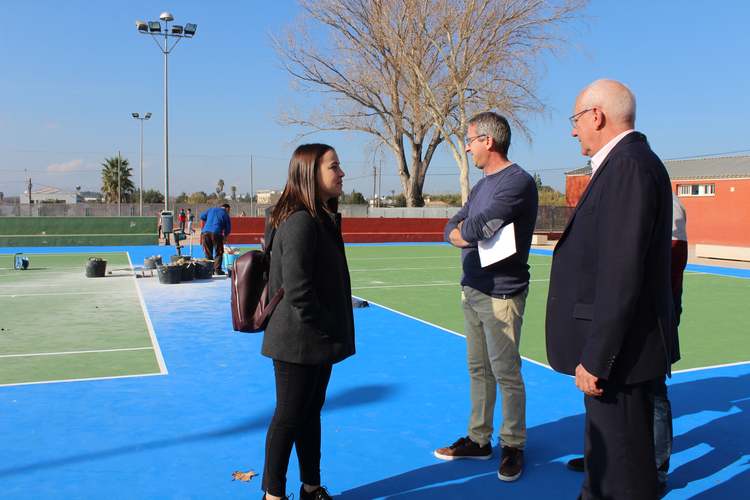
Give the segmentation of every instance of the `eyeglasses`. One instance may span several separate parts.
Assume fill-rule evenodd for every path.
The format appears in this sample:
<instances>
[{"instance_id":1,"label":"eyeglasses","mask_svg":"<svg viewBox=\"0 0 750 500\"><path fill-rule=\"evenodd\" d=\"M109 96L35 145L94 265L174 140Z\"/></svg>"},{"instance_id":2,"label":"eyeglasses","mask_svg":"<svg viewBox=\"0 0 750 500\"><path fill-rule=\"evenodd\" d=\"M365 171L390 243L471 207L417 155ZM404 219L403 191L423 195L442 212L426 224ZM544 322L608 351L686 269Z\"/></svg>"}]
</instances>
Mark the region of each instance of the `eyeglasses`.
<instances>
[{"instance_id":1,"label":"eyeglasses","mask_svg":"<svg viewBox=\"0 0 750 500\"><path fill-rule=\"evenodd\" d=\"M596 108L589 108L584 110L569 117L569 120L573 128L577 128L577 123L580 117L584 114L589 111L591 111Z\"/></svg>"},{"instance_id":2,"label":"eyeglasses","mask_svg":"<svg viewBox=\"0 0 750 500\"><path fill-rule=\"evenodd\" d=\"M488 134L482 134L472 137L465 137L465 141L466 147L468 147L476 140L480 138L486 138Z\"/></svg>"}]
</instances>

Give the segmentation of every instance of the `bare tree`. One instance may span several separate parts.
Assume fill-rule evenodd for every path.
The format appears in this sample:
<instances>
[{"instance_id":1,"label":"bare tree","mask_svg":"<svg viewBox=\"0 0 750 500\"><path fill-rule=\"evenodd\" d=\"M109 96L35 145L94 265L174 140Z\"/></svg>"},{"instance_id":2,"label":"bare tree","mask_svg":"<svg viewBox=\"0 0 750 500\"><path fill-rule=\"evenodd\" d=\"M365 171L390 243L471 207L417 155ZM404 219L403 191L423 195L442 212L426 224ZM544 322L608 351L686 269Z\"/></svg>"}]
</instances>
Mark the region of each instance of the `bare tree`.
<instances>
[{"instance_id":1,"label":"bare tree","mask_svg":"<svg viewBox=\"0 0 750 500\"><path fill-rule=\"evenodd\" d=\"M414 4L415 0L301 0L302 7L309 18L325 28L333 40L330 48L317 48L304 23L296 23L285 41L274 40L287 71L305 88L332 96L321 109L306 118L294 113L285 117L285 123L301 125L317 130L339 130L360 131L371 135L394 154L403 190L409 206L423 206L422 191L427 170L436 148L444 138L433 126L434 119L426 108L423 91L409 66L400 57L406 52L414 54L423 75L428 78L438 71L437 60L428 40L420 36L421 28L405 15L404 4Z\"/></svg>"},{"instance_id":2,"label":"bare tree","mask_svg":"<svg viewBox=\"0 0 750 500\"><path fill-rule=\"evenodd\" d=\"M420 2L422 11L412 19L422 27L421 36L428 40L436 55L441 72L436 79L434 74L425 74L409 54L404 58L421 84L427 106L434 119L434 124L450 149L459 168L462 202L466 202L469 192L468 160L464 137L470 117L476 112L493 109L503 113L530 140L530 135L524 119L530 114L544 112L544 107L535 90L540 67L538 58L543 51L556 51L566 40L557 30L561 25L574 19L588 0L439 0Z\"/></svg>"},{"instance_id":3,"label":"bare tree","mask_svg":"<svg viewBox=\"0 0 750 500\"><path fill-rule=\"evenodd\" d=\"M459 167L463 201L468 197L468 160L463 137L469 117L478 110L496 109L503 113L529 138L523 117L545 109L535 91L541 51L556 49L564 39L555 29L572 18L587 0L301 0L302 7L311 20L323 26L332 39L331 47L319 48L310 36L306 25L297 23L284 43L275 42L286 69L306 89L318 91L332 97L315 114L304 118L295 113L286 117L286 123L301 125L317 130L355 130L373 135L395 155L404 194L409 206L421 206L423 185L429 164L438 145L446 141Z\"/></svg>"}]
</instances>

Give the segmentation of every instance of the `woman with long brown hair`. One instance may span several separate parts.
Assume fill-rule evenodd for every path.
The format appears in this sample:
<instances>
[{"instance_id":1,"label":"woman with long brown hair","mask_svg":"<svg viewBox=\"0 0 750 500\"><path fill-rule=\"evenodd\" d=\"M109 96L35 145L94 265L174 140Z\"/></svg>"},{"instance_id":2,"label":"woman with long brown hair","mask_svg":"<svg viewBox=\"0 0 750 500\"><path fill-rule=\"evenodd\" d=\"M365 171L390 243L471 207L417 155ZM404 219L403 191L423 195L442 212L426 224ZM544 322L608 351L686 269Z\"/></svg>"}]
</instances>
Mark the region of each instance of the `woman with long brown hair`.
<instances>
[{"instance_id":1,"label":"woman with long brown hair","mask_svg":"<svg viewBox=\"0 0 750 500\"><path fill-rule=\"evenodd\" d=\"M263 482L264 498L270 500L285 498L286 474L292 446L296 447L302 483L300 490L300 499L325 500L331 498L320 479L321 437L320 413L324 403L333 365L355 353L351 288L340 223L340 216L337 212L344 174L335 150L324 144L299 145L291 157L286 186L270 217L270 228L275 229L271 250L272 254L269 283L271 296L280 288L284 288L284 296L273 313L264 334L262 354L273 359L276 387L276 409L267 433Z\"/></svg>"}]
</instances>

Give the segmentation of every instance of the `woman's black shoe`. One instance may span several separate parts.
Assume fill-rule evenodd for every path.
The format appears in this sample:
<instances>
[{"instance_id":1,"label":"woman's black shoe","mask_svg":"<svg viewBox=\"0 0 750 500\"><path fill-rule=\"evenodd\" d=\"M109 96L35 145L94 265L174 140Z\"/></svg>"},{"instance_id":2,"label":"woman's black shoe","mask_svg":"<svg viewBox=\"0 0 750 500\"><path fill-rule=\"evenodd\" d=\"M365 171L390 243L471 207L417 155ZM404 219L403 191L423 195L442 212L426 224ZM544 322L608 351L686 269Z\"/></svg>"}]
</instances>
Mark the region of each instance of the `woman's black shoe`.
<instances>
[{"instance_id":1,"label":"woman's black shoe","mask_svg":"<svg viewBox=\"0 0 750 500\"><path fill-rule=\"evenodd\" d=\"M300 490L300 500L329 500L333 498L328 492L325 487L321 486L312 492L309 493L305 491L303 484Z\"/></svg>"}]
</instances>

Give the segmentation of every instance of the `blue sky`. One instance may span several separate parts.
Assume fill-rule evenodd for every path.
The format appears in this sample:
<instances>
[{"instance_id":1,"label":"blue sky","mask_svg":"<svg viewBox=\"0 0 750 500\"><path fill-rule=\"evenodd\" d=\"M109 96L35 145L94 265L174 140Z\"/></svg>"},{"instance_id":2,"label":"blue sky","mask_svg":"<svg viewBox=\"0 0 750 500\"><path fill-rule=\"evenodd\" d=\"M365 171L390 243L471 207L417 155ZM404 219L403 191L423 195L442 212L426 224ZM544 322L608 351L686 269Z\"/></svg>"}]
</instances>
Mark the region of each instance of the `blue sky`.
<instances>
[{"instance_id":1,"label":"blue sky","mask_svg":"<svg viewBox=\"0 0 750 500\"><path fill-rule=\"evenodd\" d=\"M170 57L170 159L171 193L213 190L219 177L242 192L250 191L249 156L254 155L256 189L283 187L288 159L300 129L280 125L276 117L293 102L315 102L319 96L302 94L294 89L270 44L270 34L279 34L301 14L295 2L284 0L273 2L129 1L39 1L3 2L4 27L0 34L0 55L4 69L0 84L0 190L10 197L22 191L27 168L35 186L100 188L99 163L119 149L138 171L139 127L129 113L151 111L154 117L144 125L145 187L163 189L162 146L162 56L150 38L136 33L135 19L155 19L164 9L172 12L177 23L198 23L197 37L181 42ZM516 135L509 156L530 171L539 171L545 183L563 188L563 171L585 164L567 123L576 93L588 83L600 77L618 78L631 86L638 100L637 128L647 134L654 150L664 159L740 151L750 154L750 136L747 125L750 103L749 35L750 1L602 1L587 6L583 21L564 28L571 42L564 52L538 61L543 72L537 92L548 108L544 115L528 117L533 142ZM345 189L372 193L373 150L371 137L353 133L314 134L307 139L328 142L336 147L346 170ZM440 149L427 176L425 192L458 192L458 170L447 149ZM392 157L386 152L383 157L383 192L401 191Z\"/></svg>"}]
</instances>

